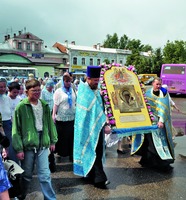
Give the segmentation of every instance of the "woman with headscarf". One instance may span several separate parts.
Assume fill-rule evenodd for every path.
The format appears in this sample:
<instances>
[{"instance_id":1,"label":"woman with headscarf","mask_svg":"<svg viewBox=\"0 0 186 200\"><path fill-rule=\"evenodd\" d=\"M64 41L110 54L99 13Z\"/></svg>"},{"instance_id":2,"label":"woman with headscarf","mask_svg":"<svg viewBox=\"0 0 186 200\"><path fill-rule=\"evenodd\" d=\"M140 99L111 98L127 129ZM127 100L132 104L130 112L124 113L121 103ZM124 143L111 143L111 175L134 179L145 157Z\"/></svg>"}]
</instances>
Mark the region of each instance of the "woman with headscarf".
<instances>
[{"instance_id":1,"label":"woman with headscarf","mask_svg":"<svg viewBox=\"0 0 186 200\"><path fill-rule=\"evenodd\" d=\"M74 159L73 158L73 151L74 131L74 127L75 109L76 95L74 91L71 86L71 77L67 74L66 73L63 77L62 82L62 87L57 89L54 94L54 102L52 118L56 124L56 128L58 133L58 141L56 144L56 148L55 152L59 155L63 157L69 156L70 160Z\"/></svg>"},{"instance_id":2,"label":"woman with headscarf","mask_svg":"<svg viewBox=\"0 0 186 200\"><path fill-rule=\"evenodd\" d=\"M54 103L53 99L54 89L53 91L54 87L54 82L52 80L48 80L46 83L45 88L42 90L41 95L41 99L45 100L48 104L50 108L51 113L53 108Z\"/></svg>"}]
</instances>

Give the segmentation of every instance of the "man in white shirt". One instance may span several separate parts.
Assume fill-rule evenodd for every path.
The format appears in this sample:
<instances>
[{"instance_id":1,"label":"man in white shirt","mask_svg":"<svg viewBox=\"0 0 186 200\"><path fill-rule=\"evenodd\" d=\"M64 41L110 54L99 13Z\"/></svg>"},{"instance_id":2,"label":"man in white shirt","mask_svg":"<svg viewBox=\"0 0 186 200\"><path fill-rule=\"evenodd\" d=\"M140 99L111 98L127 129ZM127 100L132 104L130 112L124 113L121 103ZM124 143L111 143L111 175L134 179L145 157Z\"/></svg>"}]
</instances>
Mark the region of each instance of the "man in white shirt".
<instances>
[{"instance_id":1,"label":"man in white shirt","mask_svg":"<svg viewBox=\"0 0 186 200\"><path fill-rule=\"evenodd\" d=\"M7 136L10 142L10 145L8 149L8 155L9 159L14 160L12 161L18 162L18 160L12 146L12 122L11 118L12 116L11 107L10 98L6 95L7 89L7 82L5 78L0 78L0 111L2 115L3 128L6 136Z\"/></svg>"},{"instance_id":2,"label":"man in white shirt","mask_svg":"<svg viewBox=\"0 0 186 200\"><path fill-rule=\"evenodd\" d=\"M10 100L11 116L12 117L13 117L15 108L20 101L21 100L18 96L20 88L20 86L18 82L11 82L8 86L9 91L8 96Z\"/></svg>"}]
</instances>

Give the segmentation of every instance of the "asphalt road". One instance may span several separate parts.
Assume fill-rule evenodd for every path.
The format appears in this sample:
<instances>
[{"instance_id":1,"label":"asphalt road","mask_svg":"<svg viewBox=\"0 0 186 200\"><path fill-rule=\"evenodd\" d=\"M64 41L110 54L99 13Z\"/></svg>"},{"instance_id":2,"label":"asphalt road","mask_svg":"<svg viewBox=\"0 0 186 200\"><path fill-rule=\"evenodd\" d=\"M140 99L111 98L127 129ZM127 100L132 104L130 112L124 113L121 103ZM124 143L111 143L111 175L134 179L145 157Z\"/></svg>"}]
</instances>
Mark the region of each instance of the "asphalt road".
<instances>
[{"instance_id":1,"label":"asphalt road","mask_svg":"<svg viewBox=\"0 0 186 200\"><path fill-rule=\"evenodd\" d=\"M129 152L123 155L118 155L116 151L117 145L106 149L106 158L105 171L111 183L106 190L96 188L92 185L81 178L74 175L72 171L73 167L72 163L66 158L62 158L56 157L57 165L57 172L52 174L52 182L57 195L57 199L78 200L116 200L165 200L176 200L180 199L182 200L186 199L186 136L175 137L175 144L176 142L175 150L176 158L175 162L172 166L174 167L173 171L169 173L163 173L150 169L142 168L138 162L140 158L137 156L130 156ZM178 96L172 98L181 110L180 114L173 110L172 115L173 123L176 127L177 130L182 130L185 134L186 110L186 98ZM30 192L36 191L40 191L39 185L36 174L33 179L32 186ZM128 149L128 145L124 145L125 149Z\"/></svg>"}]
</instances>

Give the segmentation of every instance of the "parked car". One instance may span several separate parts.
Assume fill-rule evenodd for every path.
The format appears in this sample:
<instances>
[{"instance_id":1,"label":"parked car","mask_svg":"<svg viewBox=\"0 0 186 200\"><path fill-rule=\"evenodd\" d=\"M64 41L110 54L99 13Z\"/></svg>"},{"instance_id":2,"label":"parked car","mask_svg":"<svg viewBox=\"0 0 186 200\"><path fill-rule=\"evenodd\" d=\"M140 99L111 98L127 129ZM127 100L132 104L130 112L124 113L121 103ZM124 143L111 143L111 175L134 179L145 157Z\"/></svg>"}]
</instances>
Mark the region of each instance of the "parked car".
<instances>
[{"instance_id":1,"label":"parked car","mask_svg":"<svg viewBox=\"0 0 186 200\"><path fill-rule=\"evenodd\" d=\"M145 83L147 81L152 77L153 78L157 77L157 74L139 74L138 76L139 80L141 83Z\"/></svg>"},{"instance_id":2,"label":"parked car","mask_svg":"<svg viewBox=\"0 0 186 200\"><path fill-rule=\"evenodd\" d=\"M144 82L144 85L151 85L154 79L154 77L150 77L147 81Z\"/></svg>"}]
</instances>

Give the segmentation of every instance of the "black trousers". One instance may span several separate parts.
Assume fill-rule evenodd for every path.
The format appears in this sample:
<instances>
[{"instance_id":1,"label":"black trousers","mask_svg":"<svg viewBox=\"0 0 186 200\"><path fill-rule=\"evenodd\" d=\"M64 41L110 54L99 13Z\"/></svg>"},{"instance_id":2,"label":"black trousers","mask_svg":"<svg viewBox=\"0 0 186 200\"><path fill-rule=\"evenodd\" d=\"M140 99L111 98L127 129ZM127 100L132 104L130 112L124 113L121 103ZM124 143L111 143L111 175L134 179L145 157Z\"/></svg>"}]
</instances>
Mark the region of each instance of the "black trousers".
<instances>
[{"instance_id":1,"label":"black trousers","mask_svg":"<svg viewBox=\"0 0 186 200\"><path fill-rule=\"evenodd\" d=\"M104 138L103 131L101 131L99 136L98 143L96 149L96 158L93 166L88 175L91 179L95 183L105 182L107 179L106 175L103 169L103 165L102 161L103 155L103 149L104 145L103 147Z\"/></svg>"},{"instance_id":2,"label":"black trousers","mask_svg":"<svg viewBox=\"0 0 186 200\"><path fill-rule=\"evenodd\" d=\"M175 161L172 159L166 160L162 160L158 154L154 146L153 140L152 138L152 134L145 134L145 137L144 142L142 146L137 154L142 156L140 162L140 164L145 165L147 165L151 167L160 168L164 169L163 168L168 166Z\"/></svg>"},{"instance_id":3,"label":"black trousers","mask_svg":"<svg viewBox=\"0 0 186 200\"><path fill-rule=\"evenodd\" d=\"M58 135L58 140L55 146L56 146L55 153L59 153L57 154L63 157L70 156L74 155L73 154L73 150L74 136L74 121L64 121L66 122L60 121L56 121L56 127Z\"/></svg>"}]
</instances>

